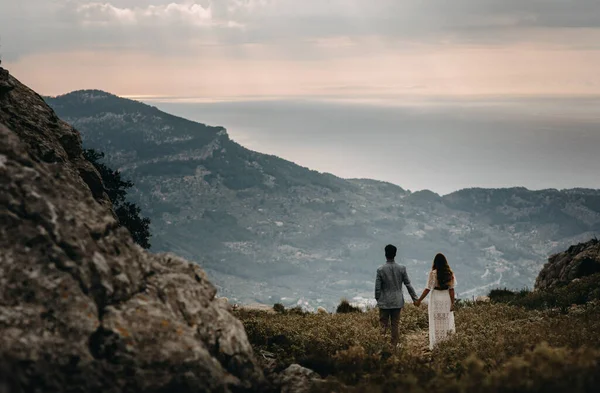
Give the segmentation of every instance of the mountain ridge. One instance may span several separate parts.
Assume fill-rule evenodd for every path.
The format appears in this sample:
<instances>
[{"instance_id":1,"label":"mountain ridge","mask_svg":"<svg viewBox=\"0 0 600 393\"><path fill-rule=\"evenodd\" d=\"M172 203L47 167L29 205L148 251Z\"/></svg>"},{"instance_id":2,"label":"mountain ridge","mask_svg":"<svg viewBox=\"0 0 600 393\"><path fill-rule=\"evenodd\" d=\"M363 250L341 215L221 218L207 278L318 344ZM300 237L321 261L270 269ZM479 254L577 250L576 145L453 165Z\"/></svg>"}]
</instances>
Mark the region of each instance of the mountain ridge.
<instances>
[{"instance_id":1,"label":"mountain ridge","mask_svg":"<svg viewBox=\"0 0 600 393\"><path fill-rule=\"evenodd\" d=\"M530 191L522 187L491 189L477 188L465 189L441 196L429 190L411 192L395 184L369 179L345 179L311 170L275 156L251 151L231 140L223 127L212 127L167 114L146 104L108 94L101 99L89 100L90 90L46 99L61 117L79 129L86 145L104 151L111 166L119 168L137 185L132 198L152 220L156 250L173 251L198 262L214 277L225 295L241 301L271 303L278 301L330 306L343 296L363 301L372 297L372 275L384 244L393 243L400 247L402 260L413 272L417 285L424 284L424 274L435 252L447 252L463 279L464 293L495 283L517 287L531 285L549 253L590 236L600 229L600 191L582 189Z\"/></svg>"},{"instance_id":2,"label":"mountain ridge","mask_svg":"<svg viewBox=\"0 0 600 393\"><path fill-rule=\"evenodd\" d=\"M109 98L117 99L122 103L135 103L146 107L176 119L209 127L217 128L225 134L229 136L226 128L222 126L209 126L205 123L195 121L187 119L181 116L173 115L163 111L157 107L137 99L126 98L100 89L81 89L53 96L41 96L46 100L53 102L66 99L73 97L84 97L91 94L98 94L102 99ZM544 192L548 191L569 192L577 192L579 193L588 192L592 194L600 194L600 189L587 188L583 187L565 188L531 188L523 186L490 187L475 186L462 188L446 193L439 193L427 188L409 191L410 193L425 191L433 193L441 197L446 197L464 191L489 191L512 190L520 190L532 192ZM359 178L349 177L350 178L341 177L329 172L322 172L296 163L281 157L275 154L264 153L245 148L254 153L277 158L293 164L299 167L326 175L330 175L342 180L361 182L373 182L391 185L399 188L406 192L408 190L399 184L384 180L363 177ZM66 109L56 106L61 110ZM93 99L88 100L93 103Z\"/></svg>"}]
</instances>

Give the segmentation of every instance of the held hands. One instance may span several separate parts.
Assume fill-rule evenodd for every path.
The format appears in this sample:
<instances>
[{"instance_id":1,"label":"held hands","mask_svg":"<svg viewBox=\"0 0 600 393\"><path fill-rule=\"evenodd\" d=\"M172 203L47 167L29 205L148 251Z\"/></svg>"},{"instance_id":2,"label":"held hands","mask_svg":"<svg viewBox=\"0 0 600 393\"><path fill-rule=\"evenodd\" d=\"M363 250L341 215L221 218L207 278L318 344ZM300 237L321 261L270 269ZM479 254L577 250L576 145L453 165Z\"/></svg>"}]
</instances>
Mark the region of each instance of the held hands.
<instances>
[{"instance_id":1,"label":"held hands","mask_svg":"<svg viewBox=\"0 0 600 393\"><path fill-rule=\"evenodd\" d=\"M421 300L415 300L413 304L417 307L421 307L420 306L422 302ZM450 307L450 311L453 312L455 310L455 306L453 302Z\"/></svg>"}]
</instances>

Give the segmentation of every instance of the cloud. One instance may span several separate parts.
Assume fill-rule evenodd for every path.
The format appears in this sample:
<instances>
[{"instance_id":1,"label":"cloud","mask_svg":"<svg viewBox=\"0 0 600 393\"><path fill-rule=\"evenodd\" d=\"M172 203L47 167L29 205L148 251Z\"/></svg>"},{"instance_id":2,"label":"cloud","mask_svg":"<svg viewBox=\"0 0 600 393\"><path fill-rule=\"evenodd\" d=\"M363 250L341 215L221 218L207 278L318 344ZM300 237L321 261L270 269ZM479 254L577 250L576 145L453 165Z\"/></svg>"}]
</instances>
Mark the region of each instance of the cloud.
<instances>
[{"instance_id":1,"label":"cloud","mask_svg":"<svg viewBox=\"0 0 600 393\"><path fill-rule=\"evenodd\" d=\"M106 3L105 4L99 3L91 3L78 6L75 13L81 18L80 22L84 24L88 23L91 24L108 24L114 22L130 24L133 24L137 22L138 17L134 11L130 9L125 9L114 7L113 5Z\"/></svg>"},{"instance_id":2,"label":"cloud","mask_svg":"<svg viewBox=\"0 0 600 393\"><path fill-rule=\"evenodd\" d=\"M143 37L147 36L184 48L185 44L196 45L201 41L212 44L231 45L246 43L284 43L288 45L314 40L379 36L382 41L395 41L429 43L459 42L466 43L513 42L533 38L551 43L556 36L548 35L548 39L534 32L582 29L600 29L600 0L387 0L368 1L358 0L112 0L100 1L78 0L25 0L0 2L0 33L9 49L16 54L45 50L39 43L42 37L51 49L87 48L91 45L107 48L129 47L128 42L143 43Z\"/></svg>"},{"instance_id":3,"label":"cloud","mask_svg":"<svg viewBox=\"0 0 600 393\"><path fill-rule=\"evenodd\" d=\"M400 51L421 46L442 47L450 45L488 46L521 43L565 49L600 49L600 0L375 0L95 0L23 0L0 2L0 33L4 58L8 60L38 53L79 51L86 50L136 51L163 56L204 56L207 47L220 47L222 55L234 58L248 55L247 47L272 47L278 50L264 51L266 55L298 60L314 60L334 56L356 56L361 50L365 55L382 50Z\"/></svg>"},{"instance_id":4,"label":"cloud","mask_svg":"<svg viewBox=\"0 0 600 393\"><path fill-rule=\"evenodd\" d=\"M558 94L585 95L596 94L600 81L597 71L600 58L600 1L578 0L376 0L151 0L28 0L7 2L0 1L0 34L4 59L13 72L46 94L55 94L82 87L101 88L122 94L143 94L169 96L234 97L340 96L374 100L388 100L405 95L463 95Z\"/></svg>"},{"instance_id":5,"label":"cloud","mask_svg":"<svg viewBox=\"0 0 600 393\"><path fill-rule=\"evenodd\" d=\"M118 25L129 25L152 26L156 27L163 26L171 26L179 24L184 24L201 27L223 24L227 25L227 21L219 21L213 18L212 11L210 5L206 6L192 2L184 3L171 3L160 5L149 5L145 7L121 8L108 3L88 3L77 5L74 16L78 22L83 24Z\"/></svg>"},{"instance_id":6,"label":"cloud","mask_svg":"<svg viewBox=\"0 0 600 393\"><path fill-rule=\"evenodd\" d=\"M204 45L230 44L241 41L236 38L244 27L241 21L231 19L229 15L243 15L242 8L251 9L254 3L239 4L235 1L200 1L182 0L169 2L162 0L110 0L106 2L78 0L29 0L20 2L0 2L0 36L4 60L15 60L31 54L88 50L134 50L150 53L173 56L195 55L198 48Z\"/></svg>"}]
</instances>

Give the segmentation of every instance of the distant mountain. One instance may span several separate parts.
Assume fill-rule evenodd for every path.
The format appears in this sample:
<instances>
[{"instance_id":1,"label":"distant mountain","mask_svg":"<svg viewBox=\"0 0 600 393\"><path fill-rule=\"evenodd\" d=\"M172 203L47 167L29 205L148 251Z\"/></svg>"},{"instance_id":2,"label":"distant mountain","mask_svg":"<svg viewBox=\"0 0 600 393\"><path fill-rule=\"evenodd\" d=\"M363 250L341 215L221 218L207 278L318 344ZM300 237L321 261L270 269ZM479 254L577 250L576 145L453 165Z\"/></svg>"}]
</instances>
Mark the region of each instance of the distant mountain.
<instances>
[{"instance_id":1,"label":"distant mountain","mask_svg":"<svg viewBox=\"0 0 600 393\"><path fill-rule=\"evenodd\" d=\"M60 116L81 132L85 147L105 151L108 164L123 171L136 185L132 197L152 220L153 244L154 251L171 251L200 263L220 286L221 295L244 302L322 305L330 307L342 297L356 298L360 302L372 298L375 268L382 262L383 247L390 242L400 248L400 258L419 287L425 283L425 275L436 252L446 253L458 277L460 294L464 297L483 293L495 286L532 287L535 277L549 255L600 232L600 190L579 189L530 191L524 188L494 189L465 189L442 197L428 190L412 193L392 184L366 179L344 179L307 169L277 157L253 152L232 141L224 128L207 126L164 113L154 107L99 91L79 91L46 100Z\"/></svg>"}]
</instances>

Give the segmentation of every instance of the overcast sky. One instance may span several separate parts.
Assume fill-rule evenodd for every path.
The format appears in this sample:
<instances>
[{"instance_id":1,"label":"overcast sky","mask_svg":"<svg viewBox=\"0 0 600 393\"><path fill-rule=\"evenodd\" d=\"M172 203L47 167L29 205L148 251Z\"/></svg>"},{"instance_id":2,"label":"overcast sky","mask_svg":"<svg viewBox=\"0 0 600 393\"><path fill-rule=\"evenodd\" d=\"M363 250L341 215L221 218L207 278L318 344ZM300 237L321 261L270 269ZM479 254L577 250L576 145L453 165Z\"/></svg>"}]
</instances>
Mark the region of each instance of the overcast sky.
<instances>
[{"instance_id":1,"label":"overcast sky","mask_svg":"<svg viewBox=\"0 0 600 393\"><path fill-rule=\"evenodd\" d=\"M122 95L177 96L208 98L305 96L384 97L401 95L560 94L597 94L600 84L600 1L596 0L201 0L115 0L99 1L77 0L7 0L0 2L0 36L4 60L16 75L44 94L57 94L84 87L101 88Z\"/></svg>"},{"instance_id":2,"label":"overcast sky","mask_svg":"<svg viewBox=\"0 0 600 393\"><path fill-rule=\"evenodd\" d=\"M0 0L0 50L5 68L41 94L56 95L79 89L94 88L163 105L165 109L203 122L227 126L231 135L247 147L285 157L309 167L348 177L367 177L388 180L412 189L429 188L442 193L469 186L493 187L519 185L532 188L599 187L596 167L600 167L600 121L597 111L600 93L600 0L148 0Z\"/></svg>"}]
</instances>

